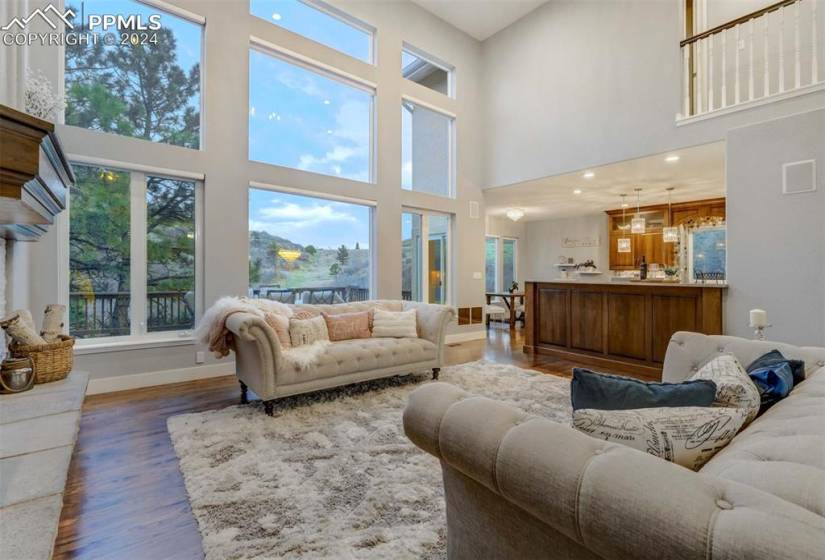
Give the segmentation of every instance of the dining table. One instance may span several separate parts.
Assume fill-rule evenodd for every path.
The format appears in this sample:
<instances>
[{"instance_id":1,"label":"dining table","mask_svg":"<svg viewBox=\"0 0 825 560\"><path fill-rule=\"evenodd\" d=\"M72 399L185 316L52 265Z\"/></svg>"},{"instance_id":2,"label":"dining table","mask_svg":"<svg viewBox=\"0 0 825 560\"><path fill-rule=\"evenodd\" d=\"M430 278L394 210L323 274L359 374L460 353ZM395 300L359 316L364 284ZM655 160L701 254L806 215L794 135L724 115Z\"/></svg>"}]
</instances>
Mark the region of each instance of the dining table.
<instances>
[{"instance_id":1,"label":"dining table","mask_svg":"<svg viewBox=\"0 0 825 560\"><path fill-rule=\"evenodd\" d=\"M524 292L517 292L486 292L486 301L487 305L491 304L493 298L500 298L505 304L509 313L509 318L508 322L511 328L514 327L517 319L516 315L517 311L517 300L523 305L525 296Z\"/></svg>"}]
</instances>

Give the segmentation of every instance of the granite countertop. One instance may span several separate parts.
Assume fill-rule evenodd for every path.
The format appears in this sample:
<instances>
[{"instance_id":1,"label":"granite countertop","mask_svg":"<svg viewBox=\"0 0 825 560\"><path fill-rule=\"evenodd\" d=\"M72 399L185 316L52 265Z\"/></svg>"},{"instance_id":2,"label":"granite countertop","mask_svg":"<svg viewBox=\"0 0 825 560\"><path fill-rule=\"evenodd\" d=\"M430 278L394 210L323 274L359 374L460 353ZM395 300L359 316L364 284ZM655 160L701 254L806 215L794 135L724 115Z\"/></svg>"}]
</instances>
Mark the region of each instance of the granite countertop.
<instances>
[{"instance_id":1,"label":"granite countertop","mask_svg":"<svg viewBox=\"0 0 825 560\"><path fill-rule=\"evenodd\" d=\"M582 284L593 285L616 286L628 285L637 286L667 287L718 288L728 288L728 283L712 283L703 284L697 283L675 282L644 280L630 280L632 279L611 281L568 278L561 278L559 279L535 280L528 280L528 282L547 283Z\"/></svg>"}]
</instances>

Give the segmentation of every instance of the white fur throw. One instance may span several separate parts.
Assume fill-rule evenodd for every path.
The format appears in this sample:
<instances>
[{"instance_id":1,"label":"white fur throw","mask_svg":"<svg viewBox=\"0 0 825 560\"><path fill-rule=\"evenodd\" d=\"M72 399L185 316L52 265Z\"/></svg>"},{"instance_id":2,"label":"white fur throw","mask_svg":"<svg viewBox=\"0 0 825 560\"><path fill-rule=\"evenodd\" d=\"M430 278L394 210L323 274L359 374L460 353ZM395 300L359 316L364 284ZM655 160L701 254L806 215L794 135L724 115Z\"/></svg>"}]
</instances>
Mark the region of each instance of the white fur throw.
<instances>
[{"instance_id":1,"label":"white fur throw","mask_svg":"<svg viewBox=\"0 0 825 560\"><path fill-rule=\"evenodd\" d=\"M281 356L285 363L292 367L301 371L306 371L317 362L320 355L324 353L326 349L331 343L329 340L318 340L311 343L298 346L294 346L288 350L282 351Z\"/></svg>"},{"instance_id":2,"label":"white fur throw","mask_svg":"<svg viewBox=\"0 0 825 560\"><path fill-rule=\"evenodd\" d=\"M416 310L414 309L399 312L385 311L376 308L374 312L372 337L417 338L416 317Z\"/></svg>"},{"instance_id":3,"label":"white fur throw","mask_svg":"<svg viewBox=\"0 0 825 560\"><path fill-rule=\"evenodd\" d=\"M194 332L194 336L198 342L206 344L213 350L222 346L226 347L220 355L228 354L228 343L224 340L229 338L225 326L225 322L228 316L236 312L247 312L262 318L266 312L281 314L287 317L291 317L293 312L290 307L282 303L264 299L250 299L245 297L225 296L216 301L204 314Z\"/></svg>"}]
</instances>

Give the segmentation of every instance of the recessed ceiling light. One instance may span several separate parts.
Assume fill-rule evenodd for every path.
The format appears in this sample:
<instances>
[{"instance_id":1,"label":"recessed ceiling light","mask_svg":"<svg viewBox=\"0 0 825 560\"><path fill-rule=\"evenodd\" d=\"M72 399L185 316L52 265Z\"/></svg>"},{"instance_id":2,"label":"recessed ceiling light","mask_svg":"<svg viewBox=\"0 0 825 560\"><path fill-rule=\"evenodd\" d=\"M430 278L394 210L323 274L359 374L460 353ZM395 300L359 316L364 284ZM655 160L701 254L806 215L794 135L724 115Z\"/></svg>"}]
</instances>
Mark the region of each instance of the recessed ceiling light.
<instances>
[{"instance_id":1,"label":"recessed ceiling light","mask_svg":"<svg viewBox=\"0 0 825 560\"><path fill-rule=\"evenodd\" d=\"M276 12L271 15L272 19L276 21L280 21L282 18L281 14L280 14Z\"/></svg>"},{"instance_id":2,"label":"recessed ceiling light","mask_svg":"<svg viewBox=\"0 0 825 560\"><path fill-rule=\"evenodd\" d=\"M665 161L669 163L673 163L679 161L680 157L677 155L670 155L665 158Z\"/></svg>"},{"instance_id":3,"label":"recessed ceiling light","mask_svg":"<svg viewBox=\"0 0 825 560\"><path fill-rule=\"evenodd\" d=\"M575 189L573 192L573 194L578 195L582 194L583 191L580 189Z\"/></svg>"},{"instance_id":4,"label":"recessed ceiling light","mask_svg":"<svg viewBox=\"0 0 825 560\"><path fill-rule=\"evenodd\" d=\"M595 173L591 171L586 171L583 175L584 178L586 179L590 179L594 177L595 175Z\"/></svg>"}]
</instances>

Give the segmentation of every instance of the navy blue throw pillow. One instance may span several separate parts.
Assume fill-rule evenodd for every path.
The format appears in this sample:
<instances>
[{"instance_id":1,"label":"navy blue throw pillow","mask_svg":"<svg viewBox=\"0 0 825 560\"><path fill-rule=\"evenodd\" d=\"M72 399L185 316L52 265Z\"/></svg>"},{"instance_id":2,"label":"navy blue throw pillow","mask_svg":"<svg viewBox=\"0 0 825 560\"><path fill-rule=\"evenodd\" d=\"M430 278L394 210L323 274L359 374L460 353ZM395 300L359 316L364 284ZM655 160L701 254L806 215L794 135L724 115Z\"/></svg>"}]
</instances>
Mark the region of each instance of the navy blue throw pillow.
<instances>
[{"instance_id":1,"label":"navy blue throw pillow","mask_svg":"<svg viewBox=\"0 0 825 560\"><path fill-rule=\"evenodd\" d=\"M751 373L758 369L769 367L778 367L783 363L787 363L793 376L793 384L794 386L805 380L805 366L804 361L785 358L779 350L775 349L758 358L746 368L747 373Z\"/></svg>"},{"instance_id":2,"label":"navy blue throw pillow","mask_svg":"<svg viewBox=\"0 0 825 560\"><path fill-rule=\"evenodd\" d=\"M595 372L581 368L573 368L573 377L571 383L571 399L573 410L583 409L618 410L663 407L684 407L688 406L709 407L714 402L717 388L715 382L708 380L692 380L679 383L668 383L646 382L626 377Z\"/></svg>"}]
</instances>

